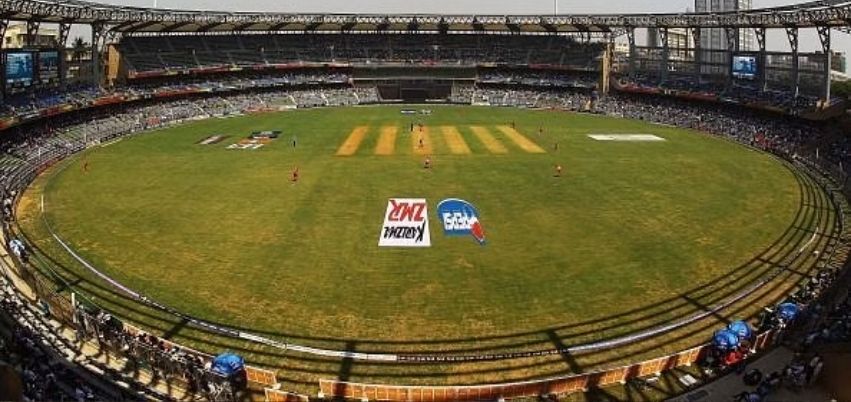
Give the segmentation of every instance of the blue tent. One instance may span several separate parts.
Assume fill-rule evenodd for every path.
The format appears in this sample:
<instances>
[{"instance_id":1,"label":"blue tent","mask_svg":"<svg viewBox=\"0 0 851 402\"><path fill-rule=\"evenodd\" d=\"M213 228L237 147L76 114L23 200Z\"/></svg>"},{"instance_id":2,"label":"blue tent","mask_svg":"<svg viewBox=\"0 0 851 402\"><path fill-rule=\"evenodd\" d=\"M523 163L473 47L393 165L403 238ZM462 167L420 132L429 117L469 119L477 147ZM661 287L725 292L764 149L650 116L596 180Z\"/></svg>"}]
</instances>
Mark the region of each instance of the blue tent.
<instances>
[{"instance_id":1,"label":"blue tent","mask_svg":"<svg viewBox=\"0 0 851 402\"><path fill-rule=\"evenodd\" d=\"M714 347L720 350L725 351L737 348L739 345L739 336L735 332L725 329L719 331L714 334L712 342Z\"/></svg>"},{"instance_id":2,"label":"blue tent","mask_svg":"<svg viewBox=\"0 0 851 402\"><path fill-rule=\"evenodd\" d=\"M744 321L739 320L731 323L728 325L727 329L737 334L740 339L748 339L752 337L753 332L750 326Z\"/></svg>"},{"instance_id":3,"label":"blue tent","mask_svg":"<svg viewBox=\"0 0 851 402\"><path fill-rule=\"evenodd\" d=\"M216 357L213 361L211 369L218 373L226 376L230 376L243 370L244 368L244 359L236 354L229 352L225 352Z\"/></svg>"},{"instance_id":4,"label":"blue tent","mask_svg":"<svg viewBox=\"0 0 851 402\"><path fill-rule=\"evenodd\" d=\"M792 321L797 316L799 312L799 308L797 304L788 302L779 305L776 311L778 316L785 321Z\"/></svg>"}]
</instances>

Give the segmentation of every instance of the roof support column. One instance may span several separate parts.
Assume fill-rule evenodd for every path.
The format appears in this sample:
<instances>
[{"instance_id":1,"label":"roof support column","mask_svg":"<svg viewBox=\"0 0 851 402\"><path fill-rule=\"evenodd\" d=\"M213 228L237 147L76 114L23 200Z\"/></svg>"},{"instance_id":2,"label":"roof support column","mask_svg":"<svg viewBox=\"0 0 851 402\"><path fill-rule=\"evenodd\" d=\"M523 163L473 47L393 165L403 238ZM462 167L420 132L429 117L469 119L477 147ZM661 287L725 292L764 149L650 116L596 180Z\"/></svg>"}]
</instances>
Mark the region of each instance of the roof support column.
<instances>
[{"instance_id":1,"label":"roof support column","mask_svg":"<svg viewBox=\"0 0 851 402\"><path fill-rule=\"evenodd\" d=\"M831 99L831 75L832 67L831 69L832 60L831 37L831 28L828 26L824 26L820 27L817 27L819 37L825 57L825 63L824 70L825 74L824 96L825 106L829 106Z\"/></svg>"},{"instance_id":2,"label":"roof support column","mask_svg":"<svg viewBox=\"0 0 851 402\"><path fill-rule=\"evenodd\" d=\"M608 95L610 88L610 81L614 56L614 37L612 34L607 40L604 56L602 62L601 87L601 95Z\"/></svg>"},{"instance_id":3,"label":"roof support column","mask_svg":"<svg viewBox=\"0 0 851 402\"><path fill-rule=\"evenodd\" d=\"M37 44L37 40L40 23L39 21L31 20L26 21L26 31L25 44L24 42L25 47L32 47Z\"/></svg>"},{"instance_id":4,"label":"roof support column","mask_svg":"<svg viewBox=\"0 0 851 402\"><path fill-rule=\"evenodd\" d=\"M5 18L0 18L0 48L2 48L4 43L3 38L5 38L5 34L8 26L9 20ZM5 80L0 80L0 101L5 102L5 94L6 90L5 85ZM0 69L5 72L5 57L0 57Z\"/></svg>"},{"instance_id":5,"label":"roof support column","mask_svg":"<svg viewBox=\"0 0 851 402\"><path fill-rule=\"evenodd\" d=\"M629 50L629 71L633 76L636 72L637 51L635 41L635 27L627 27L626 30L628 40Z\"/></svg>"},{"instance_id":6,"label":"roof support column","mask_svg":"<svg viewBox=\"0 0 851 402\"><path fill-rule=\"evenodd\" d=\"M661 81L663 83L667 81L669 70L670 55L669 32L667 27L662 27L658 30L662 44L661 59L660 83Z\"/></svg>"},{"instance_id":7,"label":"roof support column","mask_svg":"<svg viewBox=\"0 0 851 402\"><path fill-rule=\"evenodd\" d=\"M766 28L762 27L754 28L759 48L758 61L757 65L758 67L758 76L759 88L762 93L766 90L767 82L767 72L766 74L767 66L766 43Z\"/></svg>"},{"instance_id":8,"label":"roof support column","mask_svg":"<svg viewBox=\"0 0 851 402\"><path fill-rule=\"evenodd\" d=\"M701 83L702 67L703 62L702 45L701 41L702 39L702 29L698 27L688 28L691 30L694 43L694 58L693 56L694 64L694 69L697 83Z\"/></svg>"},{"instance_id":9,"label":"roof support column","mask_svg":"<svg viewBox=\"0 0 851 402\"><path fill-rule=\"evenodd\" d=\"M91 24L92 34L91 53L92 51L92 84L99 87L102 82L102 67L101 43L106 35L106 27L104 23L100 21L96 21Z\"/></svg>"},{"instance_id":10,"label":"roof support column","mask_svg":"<svg viewBox=\"0 0 851 402\"><path fill-rule=\"evenodd\" d=\"M62 89L66 88L67 73L66 50L68 46L68 42L71 25L70 23L63 22L59 24L59 38L58 43L59 47L58 51L59 57L59 63L58 67L59 71L59 84Z\"/></svg>"},{"instance_id":11,"label":"roof support column","mask_svg":"<svg viewBox=\"0 0 851 402\"><path fill-rule=\"evenodd\" d=\"M793 62L792 71L792 77L793 91L796 98L799 94L799 83L800 79L799 64L799 46L798 27L787 27L786 30L787 37L791 48Z\"/></svg>"},{"instance_id":12,"label":"roof support column","mask_svg":"<svg viewBox=\"0 0 851 402\"><path fill-rule=\"evenodd\" d=\"M733 82L733 58L734 54L738 49L738 29L730 27L724 28L727 45L726 63L727 75L727 86L732 88Z\"/></svg>"},{"instance_id":13,"label":"roof support column","mask_svg":"<svg viewBox=\"0 0 851 402\"><path fill-rule=\"evenodd\" d=\"M0 39L4 38L8 26L9 20L5 18L0 18ZM2 48L4 43L0 42L0 43L0 48Z\"/></svg>"},{"instance_id":14,"label":"roof support column","mask_svg":"<svg viewBox=\"0 0 851 402\"><path fill-rule=\"evenodd\" d=\"M59 25L59 34L58 45L62 48L67 47L70 32L71 24L66 22L61 22Z\"/></svg>"}]
</instances>

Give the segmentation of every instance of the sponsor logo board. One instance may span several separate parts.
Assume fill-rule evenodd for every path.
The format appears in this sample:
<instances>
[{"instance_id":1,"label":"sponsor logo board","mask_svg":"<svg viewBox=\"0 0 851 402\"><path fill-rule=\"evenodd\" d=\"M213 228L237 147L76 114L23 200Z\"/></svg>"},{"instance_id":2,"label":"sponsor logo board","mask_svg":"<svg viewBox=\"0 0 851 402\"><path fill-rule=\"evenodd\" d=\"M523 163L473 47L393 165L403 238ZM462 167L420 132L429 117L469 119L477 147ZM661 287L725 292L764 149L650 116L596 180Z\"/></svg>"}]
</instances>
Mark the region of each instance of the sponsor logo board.
<instances>
[{"instance_id":1,"label":"sponsor logo board","mask_svg":"<svg viewBox=\"0 0 851 402\"><path fill-rule=\"evenodd\" d=\"M485 244L485 235L482 223L480 222L479 215L475 207L470 203L464 200L451 198L441 201L437 207L438 220L442 223L445 235L450 236L471 236L481 245Z\"/></svg>"},{"instance_id":2,"label":"sponsor logo board","mask_svg":"<svg viewBox=\"0 0 851 402\"><path fill-rule=\"evenodd\" d=\"M430 247L431 245L428 221L428 207L425 199L407 198L390 198L388 202L381 231L379 237L379 247Z\"/></svg>"}]
</instances>

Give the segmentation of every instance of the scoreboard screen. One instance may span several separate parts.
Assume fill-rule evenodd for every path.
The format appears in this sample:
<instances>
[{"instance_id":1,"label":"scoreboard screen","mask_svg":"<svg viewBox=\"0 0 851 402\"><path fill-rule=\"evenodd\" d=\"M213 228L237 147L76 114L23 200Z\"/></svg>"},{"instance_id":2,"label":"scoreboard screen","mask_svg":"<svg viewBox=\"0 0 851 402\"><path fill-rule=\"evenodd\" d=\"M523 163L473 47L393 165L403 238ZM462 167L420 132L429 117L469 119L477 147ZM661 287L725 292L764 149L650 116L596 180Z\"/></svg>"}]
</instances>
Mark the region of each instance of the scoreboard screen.
<instances>
[{"instance_id":1,"label":"scoreboard screen","mask_svg":"<svg viewBox=\"0 0 851 402\"><path fill-rule=\"evenodd\" d=\"M38 73L41 84L50 84L58 82L60 69L59 58L59 52L55 50L46 50L38 53Z\"/></svg>"},{"instance_id":2,"label":"scoreboard screen","mask_svg":"<svg viewBox=\"0 0 851 402\"><path fill-rule=\"evenodd\" d=\"M8 52L6 55L5 79L7 88L22 88L32 85L34 77L34 56L32 52Z\"/></svg>"},{"instance_id":3,"label":"scoreboard screen","mask_svg":"<svg viewBox=\"0 0 851 402\"><path fill-rule=\"evenodd\" d=\"M757 61L755 56L734 56L733 60L732 73L734 77L742 79L753 79L758 75L757 67Z\"/></svg>"}]
</instances>

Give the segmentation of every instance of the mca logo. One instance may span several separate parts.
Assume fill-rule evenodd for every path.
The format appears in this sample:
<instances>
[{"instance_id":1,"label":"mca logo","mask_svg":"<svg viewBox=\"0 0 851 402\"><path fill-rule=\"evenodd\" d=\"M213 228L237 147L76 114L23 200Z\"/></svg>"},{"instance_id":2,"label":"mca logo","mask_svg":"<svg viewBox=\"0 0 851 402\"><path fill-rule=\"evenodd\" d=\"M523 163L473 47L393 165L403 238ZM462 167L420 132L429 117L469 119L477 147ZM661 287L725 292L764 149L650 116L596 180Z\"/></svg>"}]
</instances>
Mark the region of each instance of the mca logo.
<instances>
[{"instance_id":1,"label":"mca logo","mask_svg":"<svg viewBox=\"0 0 851 402\"><path fill-rule=\"evenodd\" d=\"M458 199L445 199L438 204L437 211L439 219L443 225L445 235L450 236L465 236L469 235L475 238L480 245L485 245L485 235L483 227L479 219L479 215L474 206L466 201Z\"/></svg>"}]
</instances>

